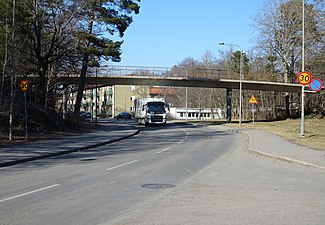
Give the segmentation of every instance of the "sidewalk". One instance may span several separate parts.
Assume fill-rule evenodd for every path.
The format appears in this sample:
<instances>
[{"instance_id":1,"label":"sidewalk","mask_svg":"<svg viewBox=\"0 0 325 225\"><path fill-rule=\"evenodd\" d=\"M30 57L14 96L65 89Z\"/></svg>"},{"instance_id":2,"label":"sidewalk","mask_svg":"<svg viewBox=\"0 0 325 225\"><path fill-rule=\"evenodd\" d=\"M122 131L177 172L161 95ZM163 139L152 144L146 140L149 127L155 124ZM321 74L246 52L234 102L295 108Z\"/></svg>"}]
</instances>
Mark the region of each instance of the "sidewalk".
<instances>
[{"instance_id":1,"label":"sidewalk","mask_svg":"<svg viewBox=\"0 0 325 225\"><path fill-rule=\"evenodd\" d=\"M325 151L315 150L302 146L292 143L270 132L263 131L254 129L239 129L240 131L249 136L249 147L250 151L254 152L261 155L285 161L292 163L297 163L303 165L317 168L325 170Z\"/></svg>"},{"instance_id":2,"label":"sidewalk","mask_svg":"<svg viewBox=\"0 0 325 225\"><path fill-rule=\"evenodd\" d=\"M297 163L306 166L308 166L325 170L325 151L311 149L307 147L301 146L293 143L273 133L265 131L255 129L243 128L238 127L238 128L223 126L218 126L225 130L229 130L235 132L241 132L249 137L249 145L248 147L250 151L256 154L275 159L291 163Z\"/></svg>"},{"instance_id":3,"label":"sidewalk","mask_svg":"<svg viewBox=\"0 0 325 225\"><path fill-rule=\"evenodd\" d=\"M90 133L86 133L77 136L73 136L63 137L59 139L38 141L15 145L8 147L0 148L0 167L4 167L35 160L45 158L61 155L78 151L92 148L111 143L128 138L139 133L139 132L135 127L128 125L124 124L110 123L99 123L102 125L95 131Z\"/></svg>"},{"instance_id":4,"label":"sidewalk","mask_svg":"<svg viewBox=\"0 0 325 225\"><path fill-rule=\"evenodd\" d=\"M240 132L248 136L249 140L249 151L256 154L275 159L291 163L297 163L304 166L308 166L316 168L325 170L325 151L317 150L295 144L273 133L265 131L254 129L238 127L239 128L224 126L226 125L210 125L209 127L213 128L216 126L218 130L230 131L235 132Z\"/></svg>"}]
</instances>

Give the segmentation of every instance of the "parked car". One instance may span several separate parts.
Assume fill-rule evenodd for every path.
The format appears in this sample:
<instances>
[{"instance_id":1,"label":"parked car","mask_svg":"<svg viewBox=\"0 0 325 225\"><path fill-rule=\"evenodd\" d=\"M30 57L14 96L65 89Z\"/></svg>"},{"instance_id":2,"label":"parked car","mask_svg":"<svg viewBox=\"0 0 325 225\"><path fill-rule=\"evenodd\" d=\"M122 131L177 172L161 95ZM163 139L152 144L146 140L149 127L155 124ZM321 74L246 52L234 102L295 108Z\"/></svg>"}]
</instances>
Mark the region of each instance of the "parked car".
<instances>
[{"instance_id":1,"label":"parked car","mask_svg":"<svg viewBox=\"0 0 325 225\"><path fill-rule=\"evenodd\" d=\"M118 119L131 119L131 114L127 112L122 112L118 114L115 118Z\"/></svg>"},{"instance_id":2,"label":"parked car","mask_svg":"<svg viewBox=\"0 0 325 225\"><path fill-rule=\"evenodd\" d=\"M84 112L80 114L80 117L86 119L93 117L92 116L90 112Z\"/></svg>"}]
</instances>

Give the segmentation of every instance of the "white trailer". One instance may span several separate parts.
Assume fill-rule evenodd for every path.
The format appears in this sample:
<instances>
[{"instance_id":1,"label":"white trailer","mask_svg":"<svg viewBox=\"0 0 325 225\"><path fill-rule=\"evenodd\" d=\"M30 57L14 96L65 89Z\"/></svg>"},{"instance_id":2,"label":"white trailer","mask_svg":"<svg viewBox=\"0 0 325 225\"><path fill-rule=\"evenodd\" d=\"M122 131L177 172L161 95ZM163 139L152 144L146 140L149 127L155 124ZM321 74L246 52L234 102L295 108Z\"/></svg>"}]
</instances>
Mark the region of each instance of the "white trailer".
<instances>
[{"instance_id":1,"label":"white trailer","mask_svg":"<svg viewBox=\"0 0 325 225\"><path fill-rule=\"evenodd\" d=\"M165 102L164 98L141 98L143 99L139 99L135 100L135 118L138 124L144 124L145 126L158 124L156 125L165 125L166 123L166 117Z\"/></svg>"}]
</instances>

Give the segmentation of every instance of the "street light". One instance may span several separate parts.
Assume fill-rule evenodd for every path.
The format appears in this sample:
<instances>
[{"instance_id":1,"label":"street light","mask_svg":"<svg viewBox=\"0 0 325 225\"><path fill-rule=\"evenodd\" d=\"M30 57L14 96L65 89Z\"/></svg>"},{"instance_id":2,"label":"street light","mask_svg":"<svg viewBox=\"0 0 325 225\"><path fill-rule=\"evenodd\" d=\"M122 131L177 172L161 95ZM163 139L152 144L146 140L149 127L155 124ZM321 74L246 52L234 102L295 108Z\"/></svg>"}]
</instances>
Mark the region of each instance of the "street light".
<instances>
[{"instance_id":1,"label":"street light","mask_svg":"<svg viewBox=\"0 0 325 225\"><path fill-rule=\"evenodd\" d=\"M302 73L305 69L305 0L303 0L302 3ZM301 102L301 117L300 134L300 138L305 138L305 132L304 134L305 127L305 123L304 118L305 114L304 109L304 94L304 85L302 85Z\"/></svg>"},{"instance_id":2,"label":"street light","mask_svg":"<svg viewBox=\"0 0 325 225\"><path fill-rule=\"evenodd\" d=\"M16 1L14 0L11 2L13 3L12 7L12 36L11 55L12 59L11 66L10 87L10 95L9 122L9 140L12 141L13 124L13 120L14 102L14 79L16 75L15 74L15 17L16 5Z\"/></svg>"},{"instance_id":3,"label":"street light","mask_svg":"<svg viewBox=\"0 0 325 225\"><path fill-rule=\"evenodd\" d=\"M239 77L240 82L239 89L239 102L240 100L239 105L240 105L239 108L239 125L241 125L242 115L242 74L243 60L243 56L244 52L240 46L235 44L227 44L223 42L219 42L219 45L226 45L238 47L240 50L240 79Z\"/></svg>"},{"instance_id":4,"label":"street light","mask_svg":"<svg viewBox=\"0 0 325 225\"><path fill-rule=\"evenodd\" d=\"M185 101L186 115L186 121L188 121L188 88L186 85L185 89L185 93L186 91L185 96ZM186 79L188 79L188 70L189 69L185 68L186 75Z\"/></svg>"}]
</instances>

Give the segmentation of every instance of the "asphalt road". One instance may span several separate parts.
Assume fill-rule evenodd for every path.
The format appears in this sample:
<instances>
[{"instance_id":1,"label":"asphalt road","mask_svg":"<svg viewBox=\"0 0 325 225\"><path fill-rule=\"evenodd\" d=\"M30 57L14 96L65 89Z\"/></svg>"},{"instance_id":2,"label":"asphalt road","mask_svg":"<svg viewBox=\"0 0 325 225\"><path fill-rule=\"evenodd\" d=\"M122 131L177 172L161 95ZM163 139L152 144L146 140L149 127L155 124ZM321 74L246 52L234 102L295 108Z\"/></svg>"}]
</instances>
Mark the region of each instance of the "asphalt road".
<instances>
[{"instance_id":1,"label":"asphalt road","mask_svg":"<svg viewBox=\"0 0 325 225\"><path fill-rule=\"evenodd\" d=\"M1 224L80 224L97 224L111 219L118 215L124 214L135 206L159 197L168 190L181 185L194 174L211 163L222 154L227 151L236 137L223 132L217 132L204 128L185 126L170 125L166 127L155 127L143 128L140 134L135 137L113 144L90 150L48 159L23 164L0 170L0 198Z\"/></svg>"},{"instance_id":2,"label":"asphalt road","mask_svg":"<svg viewBox=\"0 0 325 225\"><path fill-rule=\"evenodd\" d=\"M246 135L224 129L171 124L165 127L155 127L143 128L139 135L116 143L89 150L0 169L0 224L22 224L26 225L49 224L53 225L73 224L210 224L324 224L325 216L324 172L296 165L291 165L255 155L247 151L248 140Z\"/></svg>"}]
</instances>

